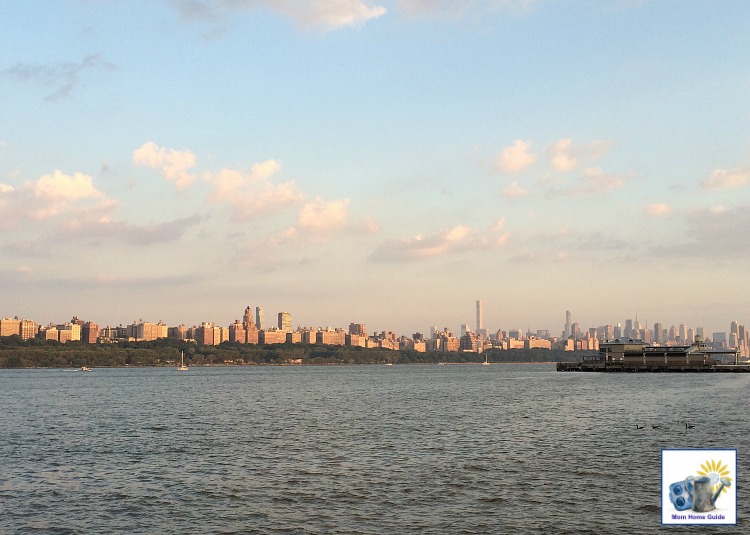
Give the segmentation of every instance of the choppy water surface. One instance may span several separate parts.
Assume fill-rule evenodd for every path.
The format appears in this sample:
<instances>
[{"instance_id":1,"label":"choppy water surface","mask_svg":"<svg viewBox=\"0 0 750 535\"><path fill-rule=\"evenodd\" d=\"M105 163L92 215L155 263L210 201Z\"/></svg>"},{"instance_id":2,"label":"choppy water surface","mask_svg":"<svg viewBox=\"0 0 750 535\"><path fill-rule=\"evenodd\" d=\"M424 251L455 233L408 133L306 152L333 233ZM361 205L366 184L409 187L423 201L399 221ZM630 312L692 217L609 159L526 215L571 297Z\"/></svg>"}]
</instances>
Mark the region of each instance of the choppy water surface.
<instances>
[{"instance_id":1,"label":"choppy water surface","mask_svg":"<svg viewBox=\"0 0 750 535\"><path fill-rule=\"evenodd\" d=\"M0 533L431 533L660 533L660 450L665 447L738 448L739 483L750 472L744 446L750 434L745 404L750 385L750 376L741 374L558 374L551 365L413 366L192 368L187 372L165 369L96 369L90 373L61 370L0 370ZM739 524L713 530L741 532L750 514L746 487L738 484ZM697 425L685 431L684 421Z\"/></svg>"}]
</instances>

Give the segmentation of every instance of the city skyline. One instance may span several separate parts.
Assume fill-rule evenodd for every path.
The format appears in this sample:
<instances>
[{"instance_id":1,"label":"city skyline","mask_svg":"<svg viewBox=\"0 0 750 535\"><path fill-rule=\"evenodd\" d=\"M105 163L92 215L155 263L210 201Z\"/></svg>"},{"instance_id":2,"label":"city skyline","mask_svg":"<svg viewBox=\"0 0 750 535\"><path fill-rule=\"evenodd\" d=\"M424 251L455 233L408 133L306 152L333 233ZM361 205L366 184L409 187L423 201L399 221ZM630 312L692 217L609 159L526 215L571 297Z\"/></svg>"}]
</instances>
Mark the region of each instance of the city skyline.
<instances>
[{"instance_id":1,"label":"city skyline","mask_svg":"<svg viewBox=\"0 0 750 535\"><path fill-rule=\"evenodd\" d=\"M141 325L195 328L206 324L226 329L236 324L253 324L259 330L290 332L304 330L316 331L321 330L345 331L355 325L366 329L367 334L388 333L397 337L410 338L416 334L429 338L436 332L452 332L458 338L469 332L481 335L486 341L500 331L510 338L529 336L535 338L560 340L571 339L581 340L592 335L602 341L623 337L639 338L649 343L660 344L670 342L692 343L697 335L704 340L727 343L732 341L732 334L739 335L736 341L739 345L747 336L744 322L734 320L724 328L708 329L703 326L683 323L641 322L637 317L613 322L582 324L575 320L571 311L565 311L564 319L560 329L545 327L523 327L513 324L485 327L483 316L483 305L481 300L475 300L475 324L463 323L459 326L434 323L412 332L401 332L387 328L373 328L365 321L352 320L340 325L307 323L303 324L293 321L294 315L286 310L271 314L271 319L265 318L265 307L248 305L239 317L225 323L208 318L193 323L185 322L171 323L156 319L139 317L130 321L123 321L112 323L101 323L95 318L73 316L71 320L61 319L43 322L34 317L22 317L10 314L0 315L3 320L31 320L37 327L60 326L71 322L96 324L99 329Z\"/></svg>"},{"instance_id":2,"label":"city skyline","mask_svg":"<svg viewBox=\"0 0 750 535\"><path fill-rule=\"evenodd\" d=\"M637 316L642 323L702 326L707 334L722 331L749 314L750 209L750 70L743 52L750 44L750 12L743 3L667 2L632 0L569 3L534 0L479 0L455 4L438 0L157 1L125 3L67 0L56 2L7 3L0 25L0 217L0 312L49 324L76 315L111 326L140 317L171 324L232 323L248 301L265 306L265 321L275 324L276 312L290 310L295 324L346 327L352 320L407 335L438 327L468 325L563 332L566 309L580 325L598 326Z\"/></svg>"}]
</instances>

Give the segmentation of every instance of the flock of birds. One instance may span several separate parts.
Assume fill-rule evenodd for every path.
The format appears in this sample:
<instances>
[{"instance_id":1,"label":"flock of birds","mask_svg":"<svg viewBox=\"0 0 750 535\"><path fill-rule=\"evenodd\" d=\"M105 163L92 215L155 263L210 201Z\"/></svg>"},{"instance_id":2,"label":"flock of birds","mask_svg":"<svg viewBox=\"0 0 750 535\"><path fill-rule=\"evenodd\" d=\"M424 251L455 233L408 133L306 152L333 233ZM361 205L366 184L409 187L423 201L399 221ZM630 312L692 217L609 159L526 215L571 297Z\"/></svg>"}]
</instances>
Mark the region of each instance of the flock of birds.
<instances>
[{"instance_id":1,"label":"flock of birds","mask_svg":"<svg viewBox=\"0 0 750 535\"><path fill-rule=\"evenodd\" d=\"M685 424L685 428L687 429L691 429L695 428L695 425L691 424L690 424L686 422ZM662 425L657 425L653 424L652 423L651 428L656 430L661 429ZM635 426L637 430L640 430L645 428L645 426L640 425L636 424L636 426Z\"/></svg>"}]
</instances>

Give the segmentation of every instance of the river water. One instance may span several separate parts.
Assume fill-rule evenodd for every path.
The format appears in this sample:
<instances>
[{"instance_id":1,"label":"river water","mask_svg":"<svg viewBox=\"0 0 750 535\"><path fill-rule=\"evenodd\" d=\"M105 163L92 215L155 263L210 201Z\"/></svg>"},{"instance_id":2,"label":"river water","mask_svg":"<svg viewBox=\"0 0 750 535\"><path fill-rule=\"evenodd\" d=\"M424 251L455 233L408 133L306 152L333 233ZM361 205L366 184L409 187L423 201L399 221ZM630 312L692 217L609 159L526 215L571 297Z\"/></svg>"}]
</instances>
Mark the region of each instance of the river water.
<instances>
[{"instance_id":1,"label":"river water","mask_svg":"<svg viewBox=\"0 0 750 535\"><path fill-rule=\"evenodd\" d=\"M557 373L552 365L507 365L456 365L191 368L187 373L163 368L72 370L0 370L0 533L218 533L319 534L640 533L660 533L661 448L737 448L739 526L713 527L716 532L739 532L748 527L750 500L741 478L750 472L746 448L750 427L745 406L750 386L750 374L632 374Z\"/></svg>"}]
</instances>

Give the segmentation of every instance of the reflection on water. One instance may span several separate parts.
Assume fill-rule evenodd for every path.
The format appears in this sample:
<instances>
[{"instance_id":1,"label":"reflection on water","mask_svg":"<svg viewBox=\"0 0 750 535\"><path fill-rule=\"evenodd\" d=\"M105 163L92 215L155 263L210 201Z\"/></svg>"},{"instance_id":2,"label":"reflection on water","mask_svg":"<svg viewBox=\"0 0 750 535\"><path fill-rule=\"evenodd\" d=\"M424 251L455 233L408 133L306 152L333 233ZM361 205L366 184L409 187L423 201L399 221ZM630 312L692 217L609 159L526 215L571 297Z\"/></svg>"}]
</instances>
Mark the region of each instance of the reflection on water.
<instances>
[{"instance_id":1,"label":"reflection on water","mask_svg":"<svg viewBox=\"0 0 750 535\"><path fill-rule=\"evenodd\" d=\"M56 370L0 371L0 499L6 512L0 517L1 533L446 533L534 532L575 533L657 533L660 529L660 449L667 447L738 448L740 522L749 514L740 474L749 473L741 445L750 432L743 408L750 376L727 374L596 374L556 373L553 365L425 366L191 368L186 374L169 369L97 369L88 374ZM686 420L697 426L686 431Z\"/></svg>"}]
</instances>

